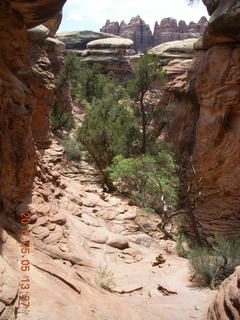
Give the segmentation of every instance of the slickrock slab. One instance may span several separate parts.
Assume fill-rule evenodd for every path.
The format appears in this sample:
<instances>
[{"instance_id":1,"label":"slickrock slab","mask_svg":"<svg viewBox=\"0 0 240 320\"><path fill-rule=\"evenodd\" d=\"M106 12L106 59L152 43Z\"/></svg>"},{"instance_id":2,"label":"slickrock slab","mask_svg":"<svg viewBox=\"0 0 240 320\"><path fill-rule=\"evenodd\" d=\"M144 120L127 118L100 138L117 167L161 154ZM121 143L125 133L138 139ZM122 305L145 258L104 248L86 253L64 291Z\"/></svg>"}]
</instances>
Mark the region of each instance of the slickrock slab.
<instances>
[{"instance_id":1,"label":"slickrock slab","mask_svg":"<svg viewBox=\"0 0 240 320\"><path fill-rule=\"evenodd\" d=\"M109 38L105 39L101 39L89 42L87 45L87 48L99 49L118 48L125 48L125 49L129 48L133 45L133 41L128 39L120 38Z\"/></svg>"}]
</instances>

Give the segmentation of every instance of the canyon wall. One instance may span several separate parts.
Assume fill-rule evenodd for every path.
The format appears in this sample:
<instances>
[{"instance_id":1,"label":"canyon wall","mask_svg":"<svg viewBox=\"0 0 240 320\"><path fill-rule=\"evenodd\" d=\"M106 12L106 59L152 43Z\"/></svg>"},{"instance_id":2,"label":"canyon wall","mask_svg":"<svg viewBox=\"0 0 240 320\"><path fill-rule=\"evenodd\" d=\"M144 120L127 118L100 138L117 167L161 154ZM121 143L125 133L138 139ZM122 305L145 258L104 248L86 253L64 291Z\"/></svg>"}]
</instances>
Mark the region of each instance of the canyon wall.
<instances>
[{"instance_id":1,"label":"canyon wall","mask_svg":"<svg viewBox=\"0 0 240 320\"><path fill-rule=\"evenodd\" d=\"M20 200L31 193L33 178L36 168L36 146L43 146L50 143L49 134L49 108L52 102L54 85L52 85L53 75L51 71L49 58L47 52L40 47L40 45L29 40L27 30L46 21L59 11L60 11L65 1L52 0L50 1L1 1L0 8L0 22L1 26L0 37L0 41L1 51L0 56L1 62L0 75L1 81L0 88L1 92L0 135L0 208L1 212L10 214L16 207Z\"/></svg>"},{"instance_id":2,"label":"canyon wall","mask_svg":"<svg viewBox=\"0 0 240 320\"><path fill-rule=\"evenodd\" d=\"M223 1L219 1L216 9L212 12L212 1L206 1L212 14L207 28L202 38L195 43L196 52L190 68L187 73L169 84L172 102L176 107L172 123L172 137L177 147L181 159L193 159L189 169L189 186L195 195L194 208L194 213L202 233L222 233L228 235L235 235L240 233L240 181L239 150L240 144L239 140L240 106L239 94L240 88L240 68L239 21L239 1Z\"/></svg>"},{"instance_id":3,"label":"canyon wall","mask_svg":"<svg viewBox=\"0 0 240 320\"><path fill-rule=\"evenodd\" d=\"M132 40L134 44L133 48L136 53L141 52L147 49L165 42L176 40L181 40L189 38L198 38L202 34L206 28L207 24L207 19L204 17L201 18L198 23L192 22L188 24L182 20L177 23L177 20L170 18L166 18L162 19L160 23L156 22L154 28L153 34L148 24L145 23L143 19L139 16L132 18L128 24L123 21L120 23L107 20L105 24L101 29L102 32L118 35L124 38L128 38Z\"/></svg>"}]
</instances>

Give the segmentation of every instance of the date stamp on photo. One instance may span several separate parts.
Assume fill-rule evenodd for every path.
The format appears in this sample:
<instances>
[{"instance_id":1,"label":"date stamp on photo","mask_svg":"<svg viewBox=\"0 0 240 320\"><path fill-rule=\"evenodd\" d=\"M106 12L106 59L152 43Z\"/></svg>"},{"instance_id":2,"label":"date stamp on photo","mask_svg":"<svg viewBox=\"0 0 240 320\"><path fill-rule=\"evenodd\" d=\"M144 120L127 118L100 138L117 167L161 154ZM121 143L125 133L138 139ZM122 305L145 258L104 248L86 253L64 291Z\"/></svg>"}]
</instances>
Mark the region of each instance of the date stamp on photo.
<instances>
[{"instance_id":1,"label":"date stamp on photo","mask_svg":"<svg viewBox=\"0 0 240 320\"><path fill-rule=\"evenodd\" d=\"M20 241L20 249L21 253L20 264L20 268L22 276L19 286L19 306L24 306L22 307L29 308L30 306L30 280L29 276L30 266L30 262L27 256L30 252L30 233L29 229L30 217L30 213L23 212L19 215L21 215L21 220Z\"/></svg>"}]
</instances>

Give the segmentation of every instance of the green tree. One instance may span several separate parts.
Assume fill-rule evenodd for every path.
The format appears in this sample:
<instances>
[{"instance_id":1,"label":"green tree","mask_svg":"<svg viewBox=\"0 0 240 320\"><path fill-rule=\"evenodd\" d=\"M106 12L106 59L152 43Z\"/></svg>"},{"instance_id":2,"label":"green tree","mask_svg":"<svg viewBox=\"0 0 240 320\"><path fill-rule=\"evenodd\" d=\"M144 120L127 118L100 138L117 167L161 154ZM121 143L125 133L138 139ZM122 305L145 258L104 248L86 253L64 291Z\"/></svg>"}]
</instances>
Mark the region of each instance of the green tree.
<instances>
[{"instance_id":1,"label":"green tree","mask_svg":"<svg viewBox=\"0 0 240 320\"><path fill-rule=\"evenodd\" d=\"M141 152L142 154L146 153L147 149L147 126L149 122L149 117L147 108L146 104L144 100L146 94L151 87L154 81L159 80L159 81L163 79L164 75L159 65L159 59L156 57L146 52L140 57L139 65L134 69L134 75L133 79L129 80L127 84L128 91L130 95L135 101L137 105L137 111L140 115L141 121L142 139L141 146Z\"/></svg>"},{"instance_id":2,"label":"green tree","mask_svg":"<svg viewBox=\"0 0 240 320\"><path fill-rule=\"evenodd\" d=\"M77 92L78 92L80 85L80 77L82 65L82 63L77 55L73 53L69 53L65 56L64 63L64 64L60 72L56 78L55 81L56 86L57 86L56 90L57 90L67 82L69 84L71 92L74 97Z\"/></svg>"},{"instance_id":3,"label":"green tree","mask_svg":"<svg viewBox=\"0 0 240 320\"><path fill-rule=\"evenodd\" d=\"M177 203L177 190L179 182L177 178L174 174L175 170L175 165L170 153L167 152L165 147L163 146L161 150L155 156L147 154L141 155L137 157L124 158L122 155L115 157L111 166L107 170L110 178L114 183L120 192L127 194L129 196L139 205L152 208L159 213L163 213L166 203L169 208L174 209Z\"/></svg>"},{"instance_id":4,"label":"green tree","mask_svg":"<svg viewBox=\"0 0 240 320\"><path fill-rule=\"evenodd\" d=\"M76 98L86 100L90 103L95 97L100 98L102 95L102 91L104 84L104 80L107 81L105 76L101 75L101 64L95 64L91 67L85 62L80 60L80 59L76 54L72 53L68 53L65 58L63 67L61 71L57 77L55 82L59 89L66 81L70 87L71 95Z\"/></svg>"},{"instance_id":5,"label":"green tree","mask_svg":"<svg viewBox=\"0 0 240 320\"><path fill-rule=\"evenodd\" d=\"M124 89L120 86L118 86L116 82L112 81L104 84L104 86L101 99L94 99L91 104L86 105L86 116L81 125L76 132L79 140L85 147L89 153L91 155L103 178L103 184L107 186L109 190L113 190L113 185L109 178L108 172L104 170L111 165L113 158L118 154L122 154L127 155L132 144L137 131L136 123L131 106L131 103Z\"/></svg>"}]
</instances>

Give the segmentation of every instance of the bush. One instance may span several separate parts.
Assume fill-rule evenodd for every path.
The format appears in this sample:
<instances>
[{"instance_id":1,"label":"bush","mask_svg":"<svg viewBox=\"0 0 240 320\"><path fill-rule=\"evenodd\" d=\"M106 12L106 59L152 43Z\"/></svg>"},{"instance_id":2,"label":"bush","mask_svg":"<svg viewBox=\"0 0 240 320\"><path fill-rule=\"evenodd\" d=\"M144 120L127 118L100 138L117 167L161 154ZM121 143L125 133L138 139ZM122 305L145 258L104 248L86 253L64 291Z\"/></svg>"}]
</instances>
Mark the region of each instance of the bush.
<instances>
[{"instance_id":1,"label":"bush","mask_svg":"<svg viewBox=\"0 0 240 320\"><path fill-rule=\"evenodd\" d=\"M208 286L213 289L232 273L234 272L235 267L240 264L240 239L220 236L216 236L211 241L211 248L200 248L193 250L190 254L190 269L193 275L193 277L200 276L200 280L202 284Z\"/></svg>"},{"instance_id":2,"label":"bush","mask_svg":"<svg viewBox=\"0 0 240 320\"><path fill-rule=\"evenodd\" d=\"M86 116L82 123L82 126L77 129L77 139L81 142L92 157L103 178L103 183L107 185L111 190L112 186L110 184L108 177L108 173L104 171L111 164L114 157L118 154L127 154L133 142L136 130L135 119L128 100L122 87L116 87L115 83L109 83L104 87L103 98L94 100L91 105L86 105Z\"/></svg>"},{"instance_id":3,"label":"bush","mask_svg":"<svg viewBox=\"0 0 240 320\"><path fill-rule=\"evenodd\" d=\"M57 131L55 130L63 129L67 131L70 131L73 127L74 129L75 124L74 120L70 114L62 112L59 111L59 107L57 105L53 105L52 108L51 116L50 117L51 121L51 125L52 131Z\"/></svg>"},{"instance_id":4,"label":"bush","mask_svg":"<svg viewBox=\"0 0 240 320\"><path fill-rule=\"evenodd\" d=\"M164 197L164 201L171 207L176 206L177 197L176 190L178 183L178 181L173 172L174 164L169 154L164 154L164 152L158 152L157 156L147 155L143 155L133 158L125 158L120 155L115 157L111 166L107 170L110 178L114 183L120 192L126 193L128 195L139 205L152 208L158 211L158 212L163 210L164 203L162 197Z\"/></svg>"},{"instance_id":5,"label":"bush","mask_svg":"<svg viewBox=\"0 0 240 320\"><path fill-rule=\"evenodd\" d=\"M80 149L81 147L80 143L76 141L74 137L67 137L63 142L64 149L68 160L70 160L79 161L81 158L81 153Z\"/></svg>"},{"instance_id":6,"label":"bush","mask_svg":"<svg viewBox=\"0 0 240 320\"><path fill-rule=\"evenodd\" d=\"M74 128L75 124L74 121L70 115L66 113L58 114L53 114L52 112L51 117L51 125L52 131L63 130L69 131Z\"/></svg>"},{"instance_id":7,"label":"bush","mask_svg":"<svg viewBox=\"0 0 240 320\"><path fill-rule=\"evenodd\" d=\"M176 243L176 252L179 257L188 258L188 252L185 247L186 239L184 234L179 234L175 237Z\"/></svg>"},{"instance_id":8,"label":"bush","mask_svg":"<svg viewBox=\"0 0 240 320\"><path fill-rule=\"evenodd\" d=\"M90 102L95 98L101 98L103 92L104 82L110 81L111 75L108 77L101 75L101 64L94 64L93 66L89 67L87 63L81 60L76 54L72 53L68 53L64 60L64 65L60 73L56 78L55 82L58 88L65 82L69 84L71 92L72 97L81 99L86 100Z\"/></svg>"},{"instance_id":9,"label":"bush","mask_svg":"<svg viewBox=\"0 0 240 320\"><path fill-rule=\"evenodd\" d=\"M114 276L112 272L113 271L108 270L107 266L105 267L100 267L97 269L97 273L95 278L95 282L99 287L109 291L111 291L114 286L115 286L114 281Z\"/></svg>"}]
</instances>

